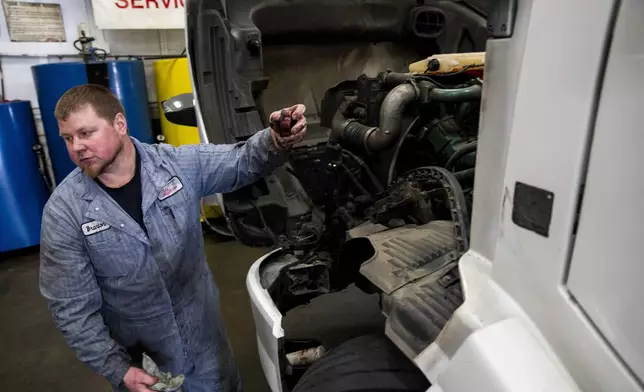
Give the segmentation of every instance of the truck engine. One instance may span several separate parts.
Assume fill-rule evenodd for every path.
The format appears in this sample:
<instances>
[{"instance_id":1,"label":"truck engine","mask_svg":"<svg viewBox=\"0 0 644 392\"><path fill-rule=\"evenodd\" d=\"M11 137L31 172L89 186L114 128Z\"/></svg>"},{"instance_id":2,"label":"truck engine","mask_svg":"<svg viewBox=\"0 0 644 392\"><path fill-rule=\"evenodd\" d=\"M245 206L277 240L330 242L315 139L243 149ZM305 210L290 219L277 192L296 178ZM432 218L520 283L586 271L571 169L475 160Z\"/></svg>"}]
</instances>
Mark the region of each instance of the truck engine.
<instances>
[{"instance_id":1,"label":"truck engine","mask_svg":"<svg viewBox=\"0 0 644 392\"><path fill-rule=\"evenodd\" d=\"M321 101L321 124L327 131L327 137L309 140L294 148L287 164L259 183L224 196L226 220L236 238L248 245L274 246L281 248L261 264L261 282L282 314L319 296L341 290L353 283L365 293L379 293L390 337L411 358L434 339L452 313L463 302L456 262L468 249L469 228L482 84L483 53L470 54L469 62L455 70L441 70L436 59L421 62L425 72L401 73L384 70L375 77L363 75L354 80L346 80L328 89Z\"/></svg>"}]
</instances>

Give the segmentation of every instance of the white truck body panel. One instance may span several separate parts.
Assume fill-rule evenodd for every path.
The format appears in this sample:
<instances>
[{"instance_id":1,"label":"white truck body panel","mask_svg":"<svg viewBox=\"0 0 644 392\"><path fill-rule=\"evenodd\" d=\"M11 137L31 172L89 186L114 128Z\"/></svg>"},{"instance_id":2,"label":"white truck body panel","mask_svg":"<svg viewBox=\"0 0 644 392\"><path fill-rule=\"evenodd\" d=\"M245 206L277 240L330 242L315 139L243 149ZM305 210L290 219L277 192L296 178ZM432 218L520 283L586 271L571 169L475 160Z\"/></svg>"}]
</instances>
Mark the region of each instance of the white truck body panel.
<instances>
[{"instance_id":1,"label":"white truck body panel","mask_svg":"<svg viewBox=\"0 0 644 392\"><path fill-rule=\"evenodd\" d=\"M584 198L573 252L571 257L566 286L580 310L614 352L612 356L621 361L640 381L644 380L644 319L642 312L644 266L641 248L644 237L644 204L641 199L644 192L644 176L639 170L644 167L641 103L644 99L644 89L639 81L644 64L644 42L641 38L644 7L640 1L628 0L622 2L618 17L606 70L593 136L593 143L589 158Z\"/></svg>"},{"instance_id":2,"label":"white truck body panel","mask_svg":"<svg viewBox=\"0 0 644 392\"><path fill-rule=\"evenodd\" d=\"M284 337L284 331L282 327L282 315L277 308L267 291L262 287L259 270L262 262L272 254L280 250L276 250L264 256L256 261L251 267L248 273L246 282L248 291L251 299L251 304L257 335L257 340L260 362L270 388L272 392L282 392L281 373L279 362L278 346L280 343L280 339Z\"/></svg>"},{"instance_id":3,"label":"white truck body panel","mask_svg":"<svg viewBox=\"0 0 644 392\"><path fill-rule=\"evenodd\" d=\"M636 303L644 297L644 286L638 283L643 273L638 240L644 238L644 209L641 202L644 178L638 171L644 159L638 148L644 144L639 107L644 90L638 82L644 54L643 28L644 4L636 1L541 0L532 3L520 2L515 35L509 40L489 40L485 99L477 159L471 249L459 262L466 300L440 335L416 360L433 384L431 391L457 392L472 391L641 391L644 372L644 319ZM552 214L546 236L520 226L514 220L516 181L552 192ZM491 132L495 132L497 147L489 148ZM516 94L512 100L512 83L517 83ZM502 91L500 101L492 90Z\"/></svg>"}]
</instances>

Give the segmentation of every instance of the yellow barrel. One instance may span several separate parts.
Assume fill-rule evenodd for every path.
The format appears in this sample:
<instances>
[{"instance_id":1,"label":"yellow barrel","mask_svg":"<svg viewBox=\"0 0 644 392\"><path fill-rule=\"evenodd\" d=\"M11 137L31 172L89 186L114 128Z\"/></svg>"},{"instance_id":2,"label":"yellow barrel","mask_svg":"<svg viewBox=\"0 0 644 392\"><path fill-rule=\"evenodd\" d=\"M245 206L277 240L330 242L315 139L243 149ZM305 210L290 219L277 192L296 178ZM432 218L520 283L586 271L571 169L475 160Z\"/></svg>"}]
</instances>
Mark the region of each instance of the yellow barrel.
<instances>
[{"instance_id":1,"label":"yellow barrel","mask_svg":"<svg viewBox=\"0 0 644 392\"><path fill-rule=\"evenodd\" d=\"M186 58L168 59L158 60L153 63L155 75L155 79L157 95L157 101L159 106L161 126L161 130L165 138L165 142L174 146L178 146L188 144L197 144L201 142L197 128L188 126L177 125L168 121L163 114L161 102L176 95L192 92L188 63ZM216 218L222 215L221 208L217 205L205 203L204 202L202 212L209 219Z\"/></svg>"},{"instance_id":2,"label":"yellow barrel","mask_svg":"<svg viewBox=\"0 0 644 392\"><path fill-rule=\"evenodd\" d=\"M161 103L165 100L174 96L185 93L192 93L192 89L189 70L188 63L186 58L176 58L159 60L154 62L155 79L157 95L157 100L160 112L161 130L165 138L165 142L175 146L200 143L200 139L197 127L182 126L170 123L163 114Z\"/></svg>"}]
</instances>

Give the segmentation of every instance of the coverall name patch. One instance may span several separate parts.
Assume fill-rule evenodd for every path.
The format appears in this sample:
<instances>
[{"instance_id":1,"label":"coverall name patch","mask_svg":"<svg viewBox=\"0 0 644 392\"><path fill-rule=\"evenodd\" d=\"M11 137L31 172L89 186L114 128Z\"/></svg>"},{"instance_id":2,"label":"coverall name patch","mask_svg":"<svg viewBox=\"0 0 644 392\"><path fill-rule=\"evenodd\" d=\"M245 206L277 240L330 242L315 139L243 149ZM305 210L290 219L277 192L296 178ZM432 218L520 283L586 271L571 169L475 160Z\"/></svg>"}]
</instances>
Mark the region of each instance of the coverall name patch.
<instances>
[{"instance_id":1,"label":"coverall name patch","mask_svg":"<svg viewBox=\"0 0 644 392\"><path fill-rule=\"evenodd\" d=\"M85 223L81 227L84 235L87 236L101 232L110 228L111 226L108 224L96 220Z\"/></svg>"},{"instance_id":2,"label":"coverall name patch","mask_svg":"<svg viewBox=\"0 0 644 392\"><path fill-rule=\"evenodd\" d=\"M183 188L183 184L181 182L178 177L173 177L164 187L162 191L159 194L158 198L159 200L163 200L173 195L179 191Z\"/></svg>"}]
</instances>

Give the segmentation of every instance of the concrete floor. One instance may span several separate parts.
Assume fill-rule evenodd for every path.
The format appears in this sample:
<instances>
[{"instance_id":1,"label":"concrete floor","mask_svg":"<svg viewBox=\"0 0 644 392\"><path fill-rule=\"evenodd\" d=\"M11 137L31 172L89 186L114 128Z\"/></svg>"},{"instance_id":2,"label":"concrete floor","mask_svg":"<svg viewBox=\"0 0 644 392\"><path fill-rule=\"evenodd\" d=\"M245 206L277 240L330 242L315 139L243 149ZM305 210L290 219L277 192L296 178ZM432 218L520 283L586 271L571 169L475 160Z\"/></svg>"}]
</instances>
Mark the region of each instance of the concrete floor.
<instances>
[{"instance_id":1,"label":"concrete floor","mask_svg":"<svg viewBox=\"0 0 644 392\"><path fill-rule=\"evenodd\" d=\"M0 255L0 310L2 314L0 325L0 391L111 391L105 380L91 372L84 364L77 360L54 325L44 300L38 291L38 250L34 249L17 255ZM254 325L245 283L246 274L250 265L267 250L245 247L233 241L223 241L207 233L205 252L220 290L223 313L233 347L243 378L246 392L266 392L268 388L258 358ZM284 320L284 328L288 337L297 338L319 338L327 347L331 347L350 336L356 336L373 331L382 331L384 320L379 311L377 297L365 295L353 286L342 292L318 298L308 305L297 308L288 313ZM225 255L227 262L221 262L221 255Z\"/></svg>"}]
</instances>

